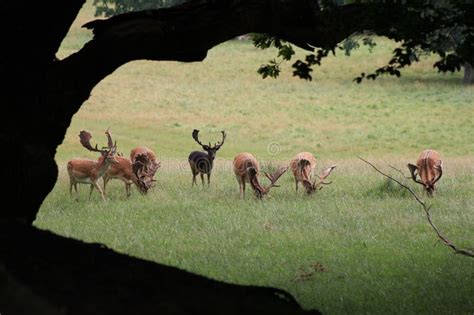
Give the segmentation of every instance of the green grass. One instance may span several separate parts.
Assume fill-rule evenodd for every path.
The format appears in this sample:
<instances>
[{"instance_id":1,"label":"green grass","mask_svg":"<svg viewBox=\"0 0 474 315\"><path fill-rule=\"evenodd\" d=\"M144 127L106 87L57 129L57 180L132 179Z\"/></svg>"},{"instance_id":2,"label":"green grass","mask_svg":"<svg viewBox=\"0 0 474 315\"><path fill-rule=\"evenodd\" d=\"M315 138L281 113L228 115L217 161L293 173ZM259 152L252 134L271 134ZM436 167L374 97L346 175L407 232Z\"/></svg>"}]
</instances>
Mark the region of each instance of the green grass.
<instances>
[{"instance_id":1,"label":"green grass","mask_svg":"<svg viewBox=\"0 0 474 315\"><path fill-rule=\"evenodd\" d=\"M441 152L445 168L436 197L431 200L433 220L451 240L461 247L474 247L473 140L474 88L461 86L461 74L440 75L433 70L431 57L403 72L402 79L385 78L357 85L351 80L361 72L368 72L387 61L394 44L381 39L372 55L361 49L351 57L329 57L314 73L314 81L307 82L292 78L289 65L278 80L259 78L255 69L275 55L275 51L260 51L247 42L227 42L211 50L205 61L193 64L139 61L125 65L100 83L75 117L56 156L60 171L57 185L45 201L35 222L35 226L89 242L100 242L120 252L174 266L227 282L275 286L290 291L305 308L316 308L328 314L365 313L443 313L474 314L474 260L453 254L439 242L415 201L405 192L388 183L356 157L362 155L396 176L388 164L404 170L407 162L414 162L421 150L430 147ZM95 191L91 201L87 201L88 187L80 185L80 202L73 201L69 196L65 162L74 157L95 157L80 146L77 135L81 129L89 129L100 146L106 142L102 132L110 126L120 150L126 154L136 145L147 145L154 149L164 166L157 173L157 185L148 196L140 196L135 189L131 198L126 200L123 183L113 181L107 189L111 199L103 204ZM286 162L299 151L313 151L318 159L318 169L337 162L338 166L331 176L334 183L310 198L294 192L294 182L289 174L285 174L266 200L258 201L249 194L245 200L239 200L238 185L231 171L231 159L241 151L253 152L265 167ZM210 189L192 188L187 155L198 148L190 136L193 127L202 130L202 141L218 141L223 128L229 135L219 154ZM65 57L81 47L91 36L79 26L92 18L92 7L88 1L57 56ZM410 184L418 192L421 187Z\"/></svg>"}]
</instances>

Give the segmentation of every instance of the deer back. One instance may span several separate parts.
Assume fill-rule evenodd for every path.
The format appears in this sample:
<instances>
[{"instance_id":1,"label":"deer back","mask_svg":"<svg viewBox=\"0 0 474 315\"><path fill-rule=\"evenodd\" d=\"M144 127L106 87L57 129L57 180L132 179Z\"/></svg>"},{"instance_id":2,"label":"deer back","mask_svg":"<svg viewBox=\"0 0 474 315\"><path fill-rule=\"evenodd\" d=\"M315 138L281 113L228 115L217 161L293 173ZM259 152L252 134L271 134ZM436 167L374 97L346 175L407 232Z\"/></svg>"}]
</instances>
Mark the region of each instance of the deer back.
<instances>
[{"instance_id":1,"label":"deer back","mask_svg":"<svg viewBox=\"0 0 474 315\"><path fill-rule=\"evenodd\" d=\"M417 168L421 181L425 184L432 184L439 177L440 173L440 169L442 164L439 153L434 150L424 150L420 155L418 159L416 164Z\"/></svg>"},{"instance_id":2,"label":"deer back","mask_svg":"<svg viewBox=\"0 0 474 315\"><path fill-rule=\"evenodd\" d=\"M117 163L111 164L107 170L105 174L107 177L112 178L121 178L135 182L136 182L136 177L133 173L132 168L132 163L130 159L124 157L118 156L115 157Z\"/></svg>"},{"instance_id":3,"label":"deer back","mask_svg":"<svg viewBox=\"0 0 474 315\"><path fill-rule=\"evenodd\" d=\"M308 152L299 152L290 162L290 167L294 176L296 180L301 181L305 180L310 181L311 179L311 175L313 171L316 166L316 159L312 153Z\"/></svg>"},{"instance_id":4,"label":"deer back","mask_svg":"<svg viewBox=\"0 0 474 315\"><path fill-rule=\"evenodd\" d=\"M236 176L238 176L245 177L248 182L249 178L247 172L248 168L252 168L255 169L257 176L258 174L260 169L259 164L255 157L251 154L246 152L243 152L235 156L233 163L234 172Z\"/></svg>"},{"instance_id":5,"label":"deer back","mask_svg":"<svg viewBox=\"0 0 474 315\"><path fill-rule=\"evenodd\" d=\"M130 157L130 161L131 159L132 163L134 162L137 155L144 154L150 159L148 160L155 162L156 160L156 154L150 149L147 147L141 146L131 150Z\"/></svg>"},{"instance_id":6,"label":"deer back","mask_svg":"<svg viewBox=\"0 0 474 315\"><path fill-rule=\"evenodd\" d=\"M79 181L83 181L89 178L91 181L95 181L103 175L112 164L108 159L108 157L100 156L98 160L94 160L82 158L76 158L69 161L67 165L67 168L69 176Z\"/></svg>"}]
</instances>

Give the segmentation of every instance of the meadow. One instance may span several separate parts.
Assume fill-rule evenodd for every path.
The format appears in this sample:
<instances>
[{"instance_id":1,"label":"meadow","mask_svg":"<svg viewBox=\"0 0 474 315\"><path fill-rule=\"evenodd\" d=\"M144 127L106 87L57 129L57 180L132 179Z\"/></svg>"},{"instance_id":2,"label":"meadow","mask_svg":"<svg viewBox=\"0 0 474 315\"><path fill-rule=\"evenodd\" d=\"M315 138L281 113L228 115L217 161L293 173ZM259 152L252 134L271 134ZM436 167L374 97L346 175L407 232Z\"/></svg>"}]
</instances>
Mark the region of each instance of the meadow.
<instances>
[{"instance_id":1,"label":"meadow","mask_svg":"<svg viewBox=\"0 0 474 315\"><path fill-rule=\"evenodd\" d=\"M433 57L427 57L403 73L400 79L386 77L357 84L351 80L362 72L369 72L387 61L396 44L380 38L373 53L360 49L347 58L342 51L326 60L313 72L313 82L292 78L290 66L285 64L280 79L261 79L256 72L259 66L275 56L275 51L256 49L249 41L230 41L213 48L204 62L192 63L138 61L125 65L100 83L75 117L55 157L60 171L56 186L44 202L34 225L40 228L88 242L99 242L119 252L176 267L227 282L277 287L289 291L305 309L315 308L326 314L434 313L439 314L474 314L474 259L454 254L437 240L422 211L410 195L386 180L356 157L362 156L396 177L402 177L388 165L407 171L406 164L415 161L422 149L433 148L441 153L445 170L435 197L428 200L435 223L457 246L474 248L474 143L472 139L474 111L474 88L461 85L461 73L440 75L432 67ZM89 186L82 185L78 202L69 197L69 182L65 168L67 161L75 157L98 157L79 145L78 131L85 129L93 133L92 143L105 144L104 132L109 126L119 148L126 156L134 146L145 145L155 150L162 165L156 174L157 184L145 197L133 189L131 198L126 198L124 184L115 180L108 185L109 200L102 203L97 191L87 200ZM331 177L333 183L310 197L295 192L293 179L289 172L280 179L281 187L272 189L268 197L260 202L250 193L241 201L231 162L234 156L243 151L254 153L266 171L285 164L299 151L312 151L318 159L317 171L331 164L338 164ZM191 173L187 159L189 152L200 149L191 137L193 128L200 129L203 142L217 142L224 128L228 138L219 152L209 188L191 187ZM60 59L74 52L91 38L91 33L79 27L93 18L93 8L89 0L73 25L58 54ZM419 185L404 179L407 184L426 199ZM297 50L300 59L305 53Z\"/></svg>"}]
</instances>

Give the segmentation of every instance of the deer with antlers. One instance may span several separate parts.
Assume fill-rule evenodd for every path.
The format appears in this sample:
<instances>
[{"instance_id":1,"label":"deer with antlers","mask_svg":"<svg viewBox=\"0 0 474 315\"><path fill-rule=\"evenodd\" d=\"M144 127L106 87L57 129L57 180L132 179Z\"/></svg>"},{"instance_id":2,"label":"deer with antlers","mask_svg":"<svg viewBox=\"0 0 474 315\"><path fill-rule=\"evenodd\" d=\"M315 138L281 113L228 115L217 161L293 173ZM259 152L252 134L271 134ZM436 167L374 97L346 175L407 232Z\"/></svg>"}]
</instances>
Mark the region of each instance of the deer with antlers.
<instances>
[{"instance_id":1,"label":"deer with antlers","mask_svg":"<svg viewBox=\"0 0 474 315\"><path fill-rule=\"evenodd\" d=\"M325 180L331 173L336 166L337 165L333 165L325 169L320 176L313 181L311 178L314 170L316 166L316 159L312 153L308 152L299 152L290 162L290 167L293 173L296 185L296 192L298 192L298 184L301 182L305 188L308 195L313 193L317 190L323 189L323 185L328 185L333 182L325 182Z\"/></svg>"},{"instance_id":2,"label":"deer with antlers","mask_svg":"<svg viewBox=\"0 0 474 315\"><path fill-rule=\"evenodd\" d=\"M103 192L97 182L103 175L111 165L118 163L115 156L116 150L116 143L114 144L110 136L110 131L107 129L106 134L108 138L108 146L98 150L97 143L94 148L90 143L92 136L88 131L81 131L79 135L80 141L83 146L90 151L99 153L102 155L96 160L78 158L71 160L67 163L67 169L70 180L70 193L72 197L73 186L78 200L77 183L90 184L89 200L95 187L99 192L103 200L106 200Z\"/></svg>"},{"instance_id":3,"label":"deer with antlers","mask_svg":"<svg viewBox=\"0 0 474 315\"><path fill-rule=\"evenodd\" d=\"M438 152L434 150L429 149L421 152L415 165L409 163L408 166L411 174L411 178L417 183L423 185L424 189L430 197L433 195L435 189L435 185L438 180L442 177L442 162L440 156ZM417 176L419 176L419 180L418 181Z\"/></svg>"},{"instance_id":4,"label":"deer with antlers","mask_svg":"<svg viewBox=\"0 0 474 315\"><path fill-rule=\"evenodd\" d=\"M105 173L103 177L103 184L104 194L106 191L106 184L112 179L118 179L124 182L127 197L131 196L131 185L135 184L139 192L146 195L148 191L153 186L155 173L161 165L161 162L157 162L155 153L150 149L146 147L138 147L131 150L130 159L122 156L116 156L118 163L111 165ZM111 137L109 133L107 137Z\"/></svg>"},{"instance_id":5,"label":"deer with antlers","mask_svg":"<svg viewBox=\"0 0 474 315\"><path fill-rule=\"evenodd\" d=\"M213 147L209 141L209 145L202 144L198 137L199 130L194 129L192 135L193 139L200 145L201 145L205 152L199 151L195 151L191 152L188 158L189 163L192 171L193 176L192 187L196 182L196 176L199 174L201 178L202 184L204 187L204 173L207 177L208 187L210 184L210 178L214 160L216 156L216 152L220 149L226 139L226 135L225 131L221 131L222 135L222 141L215 143Z\"/></svg>"},{"instance_id":6,"label":"deer with antlers","mask_svg":"<svg viewBox=\"0 0 474 315\"><path fill-rule=\"evenodd\" d=\"M239 184L241 198L245 198L245 186L246 182L250 184L257 198L262 199L269 192L272 187L279 187L276 183L279 178L285 173L288 167L282 167L278 169L275 173L271 175L264 172L265 176L270 180L270 185L266 186L261 185L258 179L259 171L259 164L255 157L252 154L244 152L239 154L234 158L233 163L234 172L236 177Z\"/></svg>"}]
</instances>

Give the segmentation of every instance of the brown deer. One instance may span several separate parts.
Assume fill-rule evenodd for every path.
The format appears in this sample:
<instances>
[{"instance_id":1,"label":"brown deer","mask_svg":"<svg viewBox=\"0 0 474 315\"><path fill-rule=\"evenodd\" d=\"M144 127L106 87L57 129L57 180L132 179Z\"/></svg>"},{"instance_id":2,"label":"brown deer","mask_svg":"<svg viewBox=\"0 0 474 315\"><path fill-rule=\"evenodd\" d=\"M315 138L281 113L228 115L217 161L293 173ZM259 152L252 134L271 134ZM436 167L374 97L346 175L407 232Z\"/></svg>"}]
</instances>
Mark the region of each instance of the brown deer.
<instances>
[{"instance_id":1,"label":"brown deer","mask_svg":"<svg viewBox=\"0 0 474 315\"><path fill-rule=\"evenodd\" d=\"M112 179L118 179L124 182L127 197L131 196L131 185L135 183L140 193L147 194L148 190L153 186L155 173L161 165L161 162L157 162L155 153L150 149L146 147L137 147L131 151L130 159L120 156L116 157L118 163L111 165L104 175L103 177L104 183L104 194L105 192L107 183Z\"/></svg>"},{"instance_id":2,"label":"brown deer","mask_svg":"<svg viewBox=\"0 0 474 315\"><path fill-rule=\"evenodd\" d=\"M262 199L269 192L272 187L279 187L276 183L279 178L285 173L288 167L282 167L276 171L272 176L264 172L265 176L270 180L270 185L265 187L261 185L258 179L259 171L259 164L255 157L252 154L244 152L239 154L234 158L233 163L234 172L236 177L239 184L241 198L245 198L245 183L248 182L251 186L254 191L256 198Z\"/></svg>"},{"instance_id":3,"label":"brown deer","mask_svg":"<svg viewBox=\"0 0 474 315\"><path fill-rule=\"evenodd\" d=\"M154 186L155 181L154 176L156 172L161 166L161 162L157 160L156 155L153 150L149 148L144 146L140 146L131 150L130 157L132 164L132 169L138 180L138 182L141 187L141 190L145 195L149 189Z\"/></svg>"},{"instance_id":4,"label":"brown deer","mask_svg":"<svg viewBox=\"0 0 474 315\"><path fill-rule=\"evenodd\" d=\"M192 135L193 139L200 145L201 145L205 152L199 151L195 151L191 152L188 158L189 163L192 171L193 176L192 187L196 182L196 176L199 174L201 178L202 184L204 187L204 173L207 177L208 187L210 184L210 178L214 160L217 152L221 147L223 145L226 138L226 134L225 131L221 131L222 135L222 141L215 143L213 147L209 141L209 145L202 144L198 137L199 130L194 129Z\"/></svg>"},{"instance_id":5,"label":"brown deer","mask_svg":"<svg viewBox=\"0 0 474 315\"><path fill-rule=\"evenodd\" d=\"M85 131L80 132L79 136L81 144L87 149L93 152L98 152L102 155L96 160L78 158L68 161L67 168L70 180L70 191L71 197L73 186L76 193L76 199L78 199L77 183L90 184L89 200L93 191L94 187L99 191L103 200L106 200L103 192L97 182L102 175L106 172L110 165L118 163L115 156L116 150L116 144L113 143L108 130L106 132L109 141L108 142L108 146L98 150L97 145L93 148L90 143L92 136L89 132Z\"/></svg>"},{"instance_id":6,"label":"brown deer","mask_svg":"<svg viewBox=\"0 0 474 315\"><path fill-rule=\"evenodd\" d=\"M408 166L411 174L411 178L417 183L423 185L424 189L431 198L435 189L435 185L438 180L442 177L442 162L440 156L438 152L434 150L429 149L421 152L415 165L409 163ZM420 180L416 179L419 175Z\"/></svg>"},{"instance_id":7,"label":"brown deer","mask_svg":"<svg viewBox=\"0 0 474 315\"><path fill-rule=\"evenodd\" d=\"M324 181L331 173L336 166L336 165L331 166L323 171L321 175L313 181L311 178L313 172L316 166L316 159L312 153L308 152L299 152L290 162L290 167L293 173L295 179L296 187L296 193L298 190L298 185L300 181L306 189L307 194L313 194L316 190L324 188L322 185L328 185L333 182L326 182Z\"/></svg>"}]
</instances>

